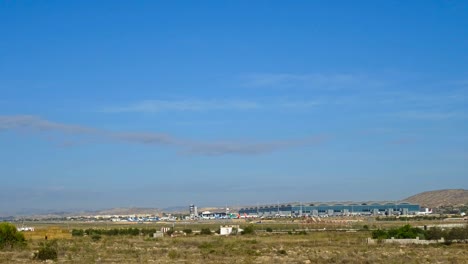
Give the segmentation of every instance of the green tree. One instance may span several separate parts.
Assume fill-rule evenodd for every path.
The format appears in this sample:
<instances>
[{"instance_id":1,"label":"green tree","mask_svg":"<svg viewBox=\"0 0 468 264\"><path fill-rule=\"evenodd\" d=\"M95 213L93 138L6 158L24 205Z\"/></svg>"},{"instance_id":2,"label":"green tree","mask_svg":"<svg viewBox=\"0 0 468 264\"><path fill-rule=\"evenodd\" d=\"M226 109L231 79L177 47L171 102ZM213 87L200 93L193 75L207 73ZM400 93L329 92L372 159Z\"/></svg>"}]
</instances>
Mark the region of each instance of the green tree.
<instances>
[{"instance_id":1,"label":"green tree","mask_svg":"<svg viewBox=\"0 0 468 264\"><path fill-rule=\"evenodd\" d=\"M9 223L0 223L0 249L7 248L11 248L15 246L22 246L26 244L26 241L23 234L22 233L17 231L17 228L13 225Z\"/></svg>"}]
</instances>

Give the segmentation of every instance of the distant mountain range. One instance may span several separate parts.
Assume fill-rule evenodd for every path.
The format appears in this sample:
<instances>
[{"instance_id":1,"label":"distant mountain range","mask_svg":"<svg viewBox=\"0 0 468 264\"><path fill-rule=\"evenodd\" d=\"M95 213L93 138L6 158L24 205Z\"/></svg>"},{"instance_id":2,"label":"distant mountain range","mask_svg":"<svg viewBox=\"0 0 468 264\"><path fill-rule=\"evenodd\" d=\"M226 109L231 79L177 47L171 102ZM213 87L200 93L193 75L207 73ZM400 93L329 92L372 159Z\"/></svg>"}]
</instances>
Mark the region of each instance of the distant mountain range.
<instances>
[{"instance_id":1,"label":"distant mountain range","mask_svg":"<svg viewBox=\"0 0 468 264\"><path fill-rule=\"evenodd\" d=\"M438 190L423 192L404 199L404 201L419 204L423 207L434 208L445 206L453 206L468 205L468 190L462 189L446 189L444 190Z\"/></svg>"},{"instance_id":2,"label":"distant mountain range","mask_svg":"<svg viewBox=\"0 0 468 264\"><path fill-rule=\"evenodd\" d=\"M130 208L114 208L98 210L81 210L59 211L50 210L32 209L22 209L15 213L8 214L0 212L0 217L5 218L13 215L17 217L45 218L54 218L74 216L81 215L79 216L96 215L133 215L137 214L142 215L156 215L160 214L163 210L156 208L140 208L132 207Z\"/></svg>"},{"instance_id":3,"label":"distant mountain range","mask_svg":"<svg viewBox=\"0 0 468 264\"><path fill-rule=\"evenodd\" d=\"M20 217L22 216L37 217L41 218L46 217L50 218L55 217L62 217L82 215L127 215L142 214L158 215L163 212L170 213L188 213L188 206L173 206L175 207L159 208L138 208L134 207L130 208L115 208L99 210L80 210L60 211L33 209L23 209L19 210L15 213L0 212L0 217L5 218L9 216ZM436 208L443 206L453 206L468 205L468 190L462 189L448 189L444 190L439 190L423 192L404 199L403 201L413 203L419 204L423 207ZM199 213L203 210L223 210L223 208L206 208L199 208ZM232 212L239 208L230 208Z\"/></svg>"}]
</instances>

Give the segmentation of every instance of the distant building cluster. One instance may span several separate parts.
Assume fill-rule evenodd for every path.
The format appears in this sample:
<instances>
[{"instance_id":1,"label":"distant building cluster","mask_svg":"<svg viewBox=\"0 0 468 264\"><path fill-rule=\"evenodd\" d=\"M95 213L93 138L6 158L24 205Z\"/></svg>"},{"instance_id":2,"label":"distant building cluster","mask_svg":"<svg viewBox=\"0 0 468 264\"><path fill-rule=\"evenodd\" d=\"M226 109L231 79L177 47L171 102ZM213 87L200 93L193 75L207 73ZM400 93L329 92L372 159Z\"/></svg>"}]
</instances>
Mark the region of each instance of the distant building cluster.
<instances>
[{"instance_id":1,"label":"distant building cluster","mask_svg":"<svg viewBox=\"0 0 468 264\"><path fill-rule=\"evenodd\" d=\"M291 217L312 216L323 217L361 215L405 215L416 214L420 211L420 207L418 204L414 204L403 202L399 203L395 202L366 202L362 203L310 203L304 204L300 203L294 204L288 204L266 205L239 209L239 214L249 217Z\"/></svg>"},{"instance_id":2,"label":"distant building cluster","mask_svg":"<svg viewBox=\"0 0 468 264\"><path fill-rule=\"evenodd\" d=\"M189 217L186 218L189 219L200 219L205 220L224 219L228 219L239 218L239 215L236 213L230 213L229 208L226 207L224 211L219 212L203 211L200 214L198 211L198 207L193 204L192 203L189 207L189 213L190 213Z\"/></svg>"}]
</instances>

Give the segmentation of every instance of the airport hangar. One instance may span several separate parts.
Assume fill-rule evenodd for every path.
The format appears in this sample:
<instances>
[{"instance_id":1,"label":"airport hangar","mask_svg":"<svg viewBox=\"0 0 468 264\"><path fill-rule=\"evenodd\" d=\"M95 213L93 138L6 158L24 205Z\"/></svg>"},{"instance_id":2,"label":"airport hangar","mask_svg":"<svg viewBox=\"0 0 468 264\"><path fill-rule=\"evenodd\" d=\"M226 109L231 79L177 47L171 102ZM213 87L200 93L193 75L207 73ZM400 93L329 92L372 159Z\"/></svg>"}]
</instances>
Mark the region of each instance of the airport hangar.
<instances>
[{"instance_id":1,"label":"airport hangar","mask_svg":"<svg viewBox=\"0 0 468 264\"><path fill-rule=\"evenodd\" d=\"M331 216L354 215L407 215L414 214L420 211L420 206L421 205L403 202L368 202L358 203L351 202L347 203L301 203L287 204L269 205L245 208L239 209L239 214L246 215L253 215L261 217L272 217L283 216L287 217L308 216Z\"/></svg>"}]
</instances>

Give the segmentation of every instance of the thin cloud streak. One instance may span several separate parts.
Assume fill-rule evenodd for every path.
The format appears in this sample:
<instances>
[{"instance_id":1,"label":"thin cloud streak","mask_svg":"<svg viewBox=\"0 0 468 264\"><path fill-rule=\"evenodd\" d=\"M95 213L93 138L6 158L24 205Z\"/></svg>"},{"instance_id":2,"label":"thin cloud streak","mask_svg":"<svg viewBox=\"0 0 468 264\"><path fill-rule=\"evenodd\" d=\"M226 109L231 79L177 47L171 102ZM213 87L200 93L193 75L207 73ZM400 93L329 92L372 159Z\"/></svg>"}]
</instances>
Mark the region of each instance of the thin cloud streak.
<instances>
[{"instance_id":1,"label":"thin cloud streak","mask_svg":"<svg viewBox=\"0 0 468 264\"><path fill-rule=\"evenodd\" d=\"M101 110L104 112L116 113L123 112L154 112L152 113L167 111L198 111L221 110L245 110L256 109L261 107L258 103L250 101L234 100L160 100L146 100L122 107L108 107Z\"/></svg>"},{"instance_id":2,"label":"thin cloud streak","mask_svg":"<svg viewBox=\"0 0 468 264\"><path fill-rule=\"evenodd\" d=\"M172 111L191 112L213 111L224 110L238 111L259 110L276 110L280 109L285 110L306 109L315 107L324 103L319 100L289 100L279 99L281 100L263 101L235 100L153 100L147 100L119 107L106 107L100 110L100 112L111 113L156 113Z\"/></svg>"},{"instance_id":3,"label":"thin cloud streak","mask_svg":"<svg viewBox=\"0 0 468 264\"><path fill-rule=\"evenodd\" d=\"M396 114L398 116L403 118L419 120L436 121L455 119L464 119L468 118L466 114L459 112L445 112L439 111L441 112L429 111L409 111L405 112L401 112Z\"/></svg>"},{"instance_id":4,"label":"thin cloud streak","mask_svg":"<svg viewBox=\"0 0 468 264\"><path fill-rule=\"evenodd\" d=\"M384 84L382 82L370 79L364 75L343 73L339 74L320 74L316 73L308 74L270 73L266 73L262 74L252 74L245 76L245 80L244 85L251 87L304 87L327 90L337 90L345 88L361 86L380 86Z\"/></svg>"},{"instance_id":5,"label":"thin cloud streak","mask_svg":"<svg viewBox=\"0 0 468 264\"><path fill-rule=\"evenodd\" d=\"M70 125L48 121L34 116L26 115L14 115L12 116L0 116L0 131L3 130L22 129L26 130L39 131L57 131L68 134L94 134L100 132L93 128L86 127L74 125Z\"/></svg>"},{"instance_id":6,"label":"thin cloud streak","mask_svg":"<svg viewBox=\"0 0 468 264\"><path fill-rule=\"evenodd\" d=\"M308 146L321 143L327 139L323 136L317 136L304 139L294 140L261 142L231 141L215 141L211 142L187 140L163 133L145 132L117 132L104 130L90 127L64 124L46 120L36 116L22 115L14 115L12 116L0 116L0 131L24 131L40 133L60 133L68 135L87 136L91 137L95 140L107 140L154 146L165 146L172 147L185 154L218 156L230 154L249 155L270 153L295 147Z\"/></svg>"},{"instance_id":7,"label":"thin cloud streak","mask_svg":"<svg viewBox=\"0 0 468 264\"><path fill-rule=\"evenodd\" d=\"M299 140L290 140L270 142L252 142L248 143L242 142L218 142L204 143L196 142L187 145L191 145L187 150L187 154L195 154L217 156L215 155L232 154L240 153L253 155L255 154L259 154L275 152L284 149L303 146L318 144L328 139L326 136L316 136L305 139Z\"/></svg>"}]
</instances>

